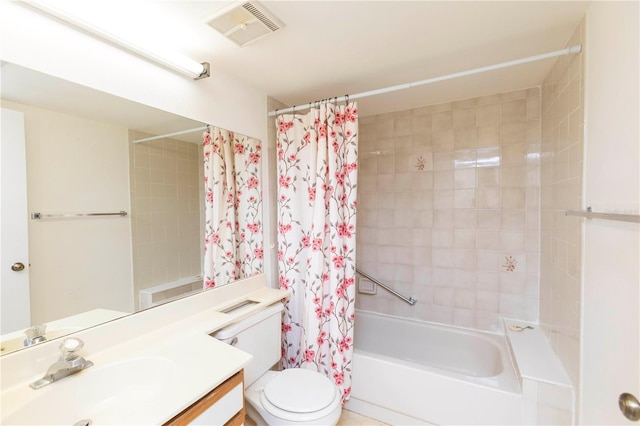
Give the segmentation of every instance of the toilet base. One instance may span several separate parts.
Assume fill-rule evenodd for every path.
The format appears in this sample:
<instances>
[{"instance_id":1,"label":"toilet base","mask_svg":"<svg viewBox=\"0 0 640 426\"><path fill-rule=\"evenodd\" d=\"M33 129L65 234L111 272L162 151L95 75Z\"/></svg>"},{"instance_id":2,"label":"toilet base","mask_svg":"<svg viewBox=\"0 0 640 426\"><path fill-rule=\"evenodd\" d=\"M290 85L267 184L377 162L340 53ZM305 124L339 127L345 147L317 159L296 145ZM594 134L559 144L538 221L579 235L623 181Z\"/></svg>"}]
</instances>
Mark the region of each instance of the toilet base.
<instances>
[{"instance_id":1,"label":"toilet base","mask_svg":"<svg viewBox=\"0 0 640 426\"><path fill-rule=\"evenodd\" d=\"M260 401L262 390L270 380L276 377L279 372L275 371L268 371L250 386L245 391L245 409L248 416L259 426L271 426L280 425L284 426L295 425L317 425L332 426L336 425L340 417L342 409L340 405L329 414L320 418L310 421L294 421L282 419L274 416L263 407Z\"/></svg>"},{"instance_id":2,"label":"toilet base","mask_svg":"<svg viewBox=\"0 0 640 426\"><path fill-rule=\"evenodd\" d=\"M245 400L245 408L246 416L250 418L256 425L257 426L269 426L259 413L253 407L249 402Z\"/></svg>"}]
</instances>

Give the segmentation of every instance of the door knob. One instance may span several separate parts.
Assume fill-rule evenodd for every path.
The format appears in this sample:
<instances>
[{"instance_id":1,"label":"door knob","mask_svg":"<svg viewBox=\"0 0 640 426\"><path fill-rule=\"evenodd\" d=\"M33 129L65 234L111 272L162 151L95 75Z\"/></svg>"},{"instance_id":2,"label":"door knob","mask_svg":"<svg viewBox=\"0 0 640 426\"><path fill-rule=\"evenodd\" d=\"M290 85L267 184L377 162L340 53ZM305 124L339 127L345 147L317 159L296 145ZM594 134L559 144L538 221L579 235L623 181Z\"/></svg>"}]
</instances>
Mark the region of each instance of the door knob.
<instances>
[{"instance_id":1,"label":"door knob","mask_svg":"<svg viewBox=\"0 0 640 426\"><path fill-rule=\"evenodd\" d=\"M640 403L637 398L633 395L628 393L622 393L619 398L619 407L624 416L628 419L632 421L636 421L640 420Z\"/></svg>"},{"instance_id":2,"label":"door knob","mask_svg":"<svg viewBox=\"0 0 640 426\"><path fill-rule=\"evenodd\" d=\"M25 265L24 264L20 262L16 262L11 266L11 270L14 271L18 272L23 270L25 269Z\"/></svg>"}]
</instances>

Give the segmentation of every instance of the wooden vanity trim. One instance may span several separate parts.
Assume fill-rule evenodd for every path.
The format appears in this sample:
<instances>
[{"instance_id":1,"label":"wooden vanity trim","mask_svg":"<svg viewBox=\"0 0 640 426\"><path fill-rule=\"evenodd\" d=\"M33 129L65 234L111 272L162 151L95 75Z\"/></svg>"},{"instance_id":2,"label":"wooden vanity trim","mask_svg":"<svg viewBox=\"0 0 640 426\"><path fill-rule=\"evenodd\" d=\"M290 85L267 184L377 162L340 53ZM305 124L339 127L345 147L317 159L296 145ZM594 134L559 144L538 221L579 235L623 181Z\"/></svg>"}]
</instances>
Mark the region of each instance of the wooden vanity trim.
<instances>
[{"instance_id":1,"label":"wooden vanity trim","mask_svg":"<svg viewBox=\"0 0 640 426\"><path fill-rule=\"evenodd\" d=\"M243 388L244 370L240 371L228 379L220 385L208 393L165 424L165 426L181 426L189 424L201 414L218 401L234 388L239 385ZM243 424L245 420L245 414L244 397L242 403L242 409L227 422L224 426L239 426Z\"/></svg>"}]
</instances>

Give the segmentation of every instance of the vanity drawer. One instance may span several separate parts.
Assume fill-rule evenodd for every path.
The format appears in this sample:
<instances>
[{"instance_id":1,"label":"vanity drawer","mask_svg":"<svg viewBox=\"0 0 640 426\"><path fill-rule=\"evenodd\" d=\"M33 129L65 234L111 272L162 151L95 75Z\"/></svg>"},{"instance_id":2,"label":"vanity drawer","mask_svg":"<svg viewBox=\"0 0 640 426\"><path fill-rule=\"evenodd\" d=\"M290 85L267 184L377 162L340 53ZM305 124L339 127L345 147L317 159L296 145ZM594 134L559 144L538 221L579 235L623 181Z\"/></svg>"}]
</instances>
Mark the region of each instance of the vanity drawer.
<instances>
[{"instance_id":1,"label":"vanity drawer","mask_svg":"<svg viewBox=\"0 0 640 426\"><path fill-rule=\"evenodd\" d=\"M244 399L243 370L241 370L169 421L164 426L193 425L216 425L239 426L243 424L245 419Z\"/></svg>"}]
</instances>

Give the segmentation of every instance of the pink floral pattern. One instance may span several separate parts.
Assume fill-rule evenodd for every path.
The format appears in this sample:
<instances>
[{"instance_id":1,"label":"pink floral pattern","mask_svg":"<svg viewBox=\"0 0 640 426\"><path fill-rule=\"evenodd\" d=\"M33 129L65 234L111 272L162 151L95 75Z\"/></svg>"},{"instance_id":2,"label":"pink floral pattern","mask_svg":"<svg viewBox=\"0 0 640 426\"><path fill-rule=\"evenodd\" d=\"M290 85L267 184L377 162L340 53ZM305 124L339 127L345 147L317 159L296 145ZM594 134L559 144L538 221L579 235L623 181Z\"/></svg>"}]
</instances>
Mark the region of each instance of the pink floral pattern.
<instances>
[{"instance_id":1,"label":"pink floral pattern","mask_svg":"<svg viewBox=\"0 0 640 426\"><path fill-rule=\"evenodd\" d=\"M260 179L261 175L261 141L215 127L203 135L205 206L204 278L204 288L212 288L263 272L262 199Z\"/></svg>"},{"instance_id":2,"label":"pink floral pattern","mask_svg":"<svg viewBox=\"0 0 640 426\"><path fill-rule=\"evenodd\" d=\"M506 272L513 272L516 270L517 264L517 260L511 256L509 255L510 256L505 256L505 263L506 264L502 265Z\"/></svg>"},{"instance_id":3,"label":"pink floral pattern","mask_svg":"<svg viewBox=\"0 0 640 426\"><path fill-rule=\"evenodd\" d=\"M278 267L280 288L291 290L292 296L286 303L282 326L283 335L282 361L284 368L297 367L313 369L331 378L341 391L344 403L350 396L355 292L355 258L357 155L357 108L355 103L343 106L326 103L304 115L285 115L277 117L278 197Z\"/></svg>"}]
</instances>

